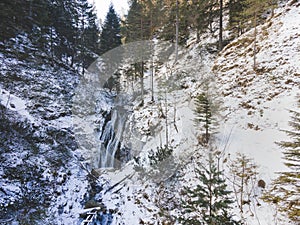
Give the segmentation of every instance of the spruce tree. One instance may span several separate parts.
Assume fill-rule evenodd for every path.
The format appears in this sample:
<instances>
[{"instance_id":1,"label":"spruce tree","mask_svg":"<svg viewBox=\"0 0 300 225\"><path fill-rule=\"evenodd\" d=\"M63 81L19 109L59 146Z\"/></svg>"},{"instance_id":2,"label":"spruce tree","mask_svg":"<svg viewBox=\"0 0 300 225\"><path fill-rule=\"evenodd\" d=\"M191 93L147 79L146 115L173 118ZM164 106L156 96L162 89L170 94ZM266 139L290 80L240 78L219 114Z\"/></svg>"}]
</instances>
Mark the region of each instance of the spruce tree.
<instances>
[{"instance_id":1,"label":"spruce tree","mask_svg":"<svg viewBox=\"0 0 300 225\"><path fill-rule=\"evenodd\" d=\"M126 35L126 39L125 39L127 43L137 41L149 40L151 33L151 21L150 14L147 13L146 6L147 6L146 2L141 2L136 0L132 0L130 5L128 13L126 20L126 30L125 28ZM134 70L140 79L141 101L140 105L144 105L144 83L145 61L149 60L150 52L147 56L146 51L146 46L140 46L137 44L137 50L142 52L138 53L141 55L140 62L133 63Z\"/></svg>"},{"instance_id":2,"label":"spruce tree","mask_svg":"<svg viewBox=\"0 0 300 225\"><path fill-rule=\"evenodd\" d=\"M150 15L147 13L146 8L147 5L143 4L136 0L133 0L131 3L126 20L126 41L127 43L135 41L149 40L151 34L150 19Z\"/></svg>"},{"instance_id":3,"label":"spruce tree","mask_svg":"<svg viewBox=\"0 0 300 225\"><path fill-rule=\"evenodd\" d=\"M166 145L162 147L158 147L156 151L151 150L148 156L151 168L151 172L150 170L149 175L154 181L161 181L169 178L176 173L177 167L176 162L173 155L173 148Z\"/></svg>"},{"instance_id":4,"label":"spruce tree","mask_svg":"<svg viewBox=\"0 0 300 225\"><path fill-rule=\"evenodd\" d=\"M229 17L228 28L231 32L231 35L234 37L240 36L244 31L244 27L241 25L243 24L242 17L242 13L243 11L246 7L246 0L229 0L227 4L227 6L229 10Z\"/></svg>"},{"instance_id":5,"label":"spruce tree","mask_svg":"<svg viewBox=\"0 0 300 225\"><path fill-rule=\"evenodd\" d=\"M267 7L267 0L246 0L247 7L244 11L243 13L244 17L246 20L251 21L251 27L254 27L254 32L253 39L254 37L253 46L253 68L255 71L257 63L256 61L257 47L257 25L260 23L261 15L266 9Z\"/></svg>"},{"instance_id":6,"label":"spruce tree","mask_svg":"<svg viewBox=\"0 0 300 225\"><path fill-rule=\"evenodd\" d=\"M104 23L102 27L102 31L100 37L100 47L99 51L100 55L104 53L121 45L121 36L120 32L121 32L120 24L120 20L114 9L113 5L109 5L109 10L106 16Z\"/></svg>"},{"instance_id":7,"label":"spruce tree","mask_svg":"<svg viewBox=\"0 0 300 225\"><path fill-rule=\"evenodd\" d=\"M99 37L100 31L98 25L96 24L97 18L94 8L91 8L87 13L87 25L84 30L84 34L83 34L85 42L84 45L86 47L85 62L84 66L87 67L97 58L97 54L99 53Z\"/></svg>"},{"instance_id":8,"label":"spruce tree","mask_svg":"<svg viewBox=\"0 0 300 225\"><path fill-rule=\"evenodd\" d=\"M0 41L6 40L12 37L14 37L17 32L15 28L14 27L15 17L15 13L13 1L9 0L2 0L0 3L0 21L1 19L0 28L1 32L0 37Z\"/></svg>"},{"instance_id":9,"label":"spruce tree","mask_svg":"<svg viewBox=\"0 0 300 225\"><path fill-rule=\"evenodd\" d=\"M185 45L189 35L189 24L188 17L189 19L188 13L189 13L186 1L178 1L178 5L177 6L177 1L166 1L164 8L165 12L165 16L162 28L162 32L159 34L159 38L168 41L176 42L176 31L178 28L178 43L181 45Z\"/></svg>"},{"instance_id":10,"label":"spruce tree","mask_svg":"<svg viewBox=\"0 0 300 225\"><path fill-rule=\"evenodd\" d=\"M209 156L208 163L206 167L201 164L198 164L198 168L195 169L196 176L196 180L197 185L193 186L185 186L182 192L183 196L182 206L183 210L179 219L183 224L188 225L205 225L203 224L212 225L230 225L239 224L231 217L230 212L231 206L233 202L230 196L231 192L227 190L227 186L223 177L222 172L218 170L216 165L212 158L211 153Z\"/></svg>"},{"instance_id":11,"label":"spruce tree","mask_svg":"<svg viewBox=\"0 0 300 225\"><path fill-rule=\"evenodd\" d=\"M74 10L75 5L70 3L67 1L57 1L56 4L51 4L51 7L49 9L49 14L50 18L47 22L49 27L48 32L50 36L50 42L56 57L62 60L66 59L66 64L67 62L68 57L74 58L75 46L75 39L77 34L77 30L73 24L74 16L76 19L75 8ZM72 65L73 60L71 60L70 65ZM52 34L55 30L55 35Z\"/></svg>"},{"instance_id":12,"label":"spruce tree","mask_svg":"<svg viewBox=\"0 0 300 225\"><path fill-rule=\"evenodd\" d=\"M291 130L285 131L290 138L290 141L284 141L277 143L283 150L283 155L284 163L288 169L286 172L280 172L279 177L275 179L272 183L271 187L268 191L263 198L266 201L276 205L280 211L287 215L290 220L296 224L300 221L300 156L300 110L289 110L292 115L290 123L289 123L292 128ZM298 96L298 108L300 109L300 96Z\"/></svg>"},{"instance_id":13,"label":"spruce tree","mask_svg":"<svg viewBox=\"0 0 300 225\"><path fill-rule=\"evenodd\" d=\"M0 40L6 40L21 33L26 33L32 44L38 49L43 51L48 54L52 62L60 60L72 66L82 66L87 67L91 61L93 53L97 48L95 44L97 41L99 30L95 23L96 17L92 7L87 0L69 1L58 0L54 1L46 0L26 0L28 1L14 0L9 1L5 0L0 3L0 15L2 32L0 35Z\"/></svg>"},{"instance_id":14,"label":"spruce tree","mask_svg":"<svg viewBox=\"0 0 300 225\"><path fill-rule=\"evenodd\" d=\"M196 97L195 101L196 109L194 110L196 118L195 119L196 126L200 126L200 131L204 132L204 137L203 143L206 144L208 143L211 135L215 128L215 124L216 122L214 116L214 112L213 111L215 107L209 99L207 95L208 94L202 93Z\"/></svg>"},{"instance_id":15,"label":"spruce tree","mask_svg":"<svg viewBox=\"0 0 300 225\"><path fill-rule=\"evenodd\" d=\"M246 31L252 28L254 28L264 20L263 13L270 9L274 10L275 2L274 0L229 0L227 4L229 11L229 18L228 29L230 30L233 37L239 36Z\"/></svg>"}]
</instances>

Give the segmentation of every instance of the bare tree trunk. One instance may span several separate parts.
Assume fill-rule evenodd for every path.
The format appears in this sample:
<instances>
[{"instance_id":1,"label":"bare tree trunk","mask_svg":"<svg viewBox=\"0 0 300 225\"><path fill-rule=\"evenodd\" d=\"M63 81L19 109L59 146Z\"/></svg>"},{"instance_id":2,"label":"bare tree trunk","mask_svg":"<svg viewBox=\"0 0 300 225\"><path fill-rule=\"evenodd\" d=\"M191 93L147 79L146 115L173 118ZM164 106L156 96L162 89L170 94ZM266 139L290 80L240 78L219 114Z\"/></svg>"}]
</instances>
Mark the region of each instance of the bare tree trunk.
<instances>
[{"instance_id":1,"label":"bare tree trunk","mask_svg":"<svg viewBox=\"0 0 300 225\"><path fill-rule=\"evenodd\" d=\"M6 111L8 109L8 105L10 101L11 94L9 92L8 100L7 98L6 107L5 105Z\"/></svg>"},{"instance_id":2,"label":"bare tree trunk","mask_svg":"<svg viewBox=\"0 0 300 225\"><path fill-rule=\"evenodd\" d=\"M220 4L219 20L219 51L221 51L223 47L223 0L220 0L219 4Z\"/></svg>"},{"instance_id":3,"label":"bare tree trunk","mask_svg":"<svg viewBox=\"0 0 300 225\"><path fill-rule=\"evenodd\" d=\"M154 66L153 57L152 55L151 64L151 101L154 102L155 102L154 95Z\"/></svg>"},{"instance_id":4,"label":"bare tree trunk","mask_svg":"<svg viewBox=\"0 0 300 225\"><path fill-rule=\"evenodd\" d=\"M152 102L156 101L154 99L154 48L153 41L152 39L151 42L151 63L150 67L151 81L151 100ZM151 11L150 23L151 33L151 38L153 39L153 17L152 8Z\"/></svg>"},{"instance_id":5,"label":"bare tree trunk","mask_svg":"<svg viewBox=\"0 0 300 225\"><path fill-rule=\"evenodd\" d=\"M30 0L29 7L29 16L31 20L32 18L32 0Z\"/></svg>"},{"instance_id":6,"label":"bare tree trunk","mask_svg":"<svg viewBox=\"0 0 300 225\"><path fill-rule=\"evenodd\" d=\"M53 36L53 28L51 25L50 30L50 52L52 64L54 64L54 44L53 41L54 43Z\"/></svg>"},{"instance_id":7,"label":"bare tree trunk","mask_svg":"<svg viewBox=\"0 0 300 225\"><path fill-rule=\"evenodd\" d=\"M212 215L213 217L212 213L213 203L213 199L212 186L211 182L209 182L209 224L212 224ZM212 180L212 171L211 173L212 169L212 164L211 166L212 162L210 158L209 167L210 167L209 172L210 170L209 175L209 177L210 181Z\"/></svg>"},{"instance_id":8,"label":"bare tree trunk","mask_svg":"<svg viewBox=\"0 0 300 225\"><path fill-rule=\"evenodd\" d=\"M177 105L176 107L176 102L175 100L174 107L174 115L173 119L174 127L177 133L179 132L178 129L176 122L176 118L177 108L176 109Z\"/></svg>"},{"instance_id":9,"label":"bare tree trunk","mask_svg":"<svg viewBox=\"0 0 300 225\"><path fill-rule=\"evenodd\" d=\"M84 18L82 18L81 21L82 26L81 31L81 39L80 37L81 43L81 48L82 48L81 52L82 50L81 54L82 56L81 55L82 71L82 76L83 76L85 71L84 70L84 65L85 51L83 45L84 47L84 37L85 23ZM81 15L83 16L81 17L84 17L84 9L82 6L81 10L82 9Z\"/></svg>"},{"instance_id":10,"label":"bare tree trunk","mask_svg":"<svg viewBox=\"0 0 300 225\"><path fill-rule=\"evenodd\" d=\"M143 57L141 60L141 69L140 74L141 90L141 98L142 98L141 102L141 106L145 105L144 104L144 66ZM140 32L141 40L143 40L143 18L141 18L140 22L141 28Z\"/></svg>"},{"instance_id":11,"label":"bare tree trunk","mask_svg":"<svg viewBox=\"0 0 300 225\"><path fill-rule=\"evenodd\" d=\"M209 8L209 17L208 15L209 19L209 29L212 34L214 33L213 28L213 17L214 19L213 12L213 7L212 4Z\"/></svg>"},{"instance_id":12,"label":"bare tree trunk","mask_svg":"<svg viewBox=\"0 0 300 225\"><path fill-rule=\"evenodd\" d=\"M162 137L161 133L159 133L160 141L160 148L162 148Z\"/></svg>"},{"instance_id":13,"label":"bare tree trunk","mask_svg":"<svg viewBox=\"0 0 300 225\"><path fill-rule=\"evenodd\" d=\"M209 114L208 109L206 109L205 122L205 132L206 144L208 144L209 140Z\"/></svg>"},{"instance_id":14,"label":"bare tree trunk","mask_svg":"<svg viewBox=\"0 0 300 225\"><path fill-rule=\"evenodd\" d=\"M178 0L176 0L176 35L175 50L175 63L177 62L178 58L178 53L179 37L179 15L178 15L179 13Z\"/></svg>"},{"instance_id":15,"label":"bare tree trunk","mask_svg":"<svg viewBox=\"0 0 300 225\"><path fill-rule=\"evenodd\" d=\"M168 147L169 140L168 127L168 107L167 103L168 105L167 98L167 88L165 88L165 111L166 109L165 115L165 119L166 133L165 132L166 138L166 146Z\"/></svg>"},{"instance_id":16,"label":"bare tree trunk","mask_svg":"<svg viewBox=\"0 0 300 225\"><path fill-rule=\"evenodd\" d=\"M199 42L200 40L200 32L198 28L196 30L196 41Z\"/></svg>"},{"instance_id":17,"label":"bare tree trunk","mask_svg":"<svg viewBox=\"0 0 300 225\"><path fill-rule=\"evenodd\" d=\"M141 98L142 98L141 102L141 106L145 105L144 104L144 64L142 59L141 66L141 72L140 76L141 88Z\"/></svg>"},{"instance_id":18,"label":"bare tree trunk","mask_svg":"<svg viewBox=\"0 0 300 225\"><path fill-rule=\"evenodd\" d=\"M241 215L243 215L243 200L244 184L244 177L245 171L245 167L243 164L242 170L241 183L240 202L240 207Z\"/></svg>"},{"instance_id":19,"label":"bare tree trunk","mask_svg":"<svg viewBox=\"0 0 300 225\"><path fill-rule=\"evenodd\" d=\"M275 0L271 0L267 3L270 5L271 5L271 17L274 17L274 13L276 6L277 1Z\"/></svg>"},{"instance_id":20,"label":"bare tree trunk","mask_svg":"<svg viewBox=\"0 0 300 225\"><path fill-rule=\"evenodd\" d=\"M256 70L256 61L257 45L257 39L256 41L257 37L257 10L255 10L254 25L254 39L253 54L253 69Z\"/></svg>"}]
</instances>

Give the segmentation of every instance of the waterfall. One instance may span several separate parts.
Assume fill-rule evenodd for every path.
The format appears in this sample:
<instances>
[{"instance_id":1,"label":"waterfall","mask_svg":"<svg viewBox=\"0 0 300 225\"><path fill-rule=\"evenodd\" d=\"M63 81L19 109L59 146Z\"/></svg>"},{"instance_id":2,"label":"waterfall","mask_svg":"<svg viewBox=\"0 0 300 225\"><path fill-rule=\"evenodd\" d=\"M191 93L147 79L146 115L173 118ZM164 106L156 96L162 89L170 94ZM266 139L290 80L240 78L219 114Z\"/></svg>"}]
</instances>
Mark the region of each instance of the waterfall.
<instances>
[{"instance_id":1,"label":"waterfall","mask_svg":"<svg viewBox=\"0 0 300 225\"><path fill-rule=\"evenodd\" d=\"M90 161L90 166L96 168L119 167L132 158L130 156L132 147L128 131L129 124L128 120L132 105L128 96L119 94L106 90L97 91L92 87L86 87L79 90L73 101L73 115L74 131L77 142L85 158Z\"/></svg>"},{"instance_id":2,"label":"waterfall","mask_svg":"<svg viewBox=\"0 0 300 225\"><path fill-rule=\"evenodd\" d=\"M120 106L116 106L109 111L106 115L104 119L104 123L100 125L100 135L99 139L100 143L100 149L99 153L100 155L98 164L100 168L115 167L122 163L118 157L117 158L117 153L121 154L121 151L126 148L124 143L121 143L124 141L123 138L124 131L126 127L126 123L128 114L127 110Z\"/></svg>"}]
</instances>

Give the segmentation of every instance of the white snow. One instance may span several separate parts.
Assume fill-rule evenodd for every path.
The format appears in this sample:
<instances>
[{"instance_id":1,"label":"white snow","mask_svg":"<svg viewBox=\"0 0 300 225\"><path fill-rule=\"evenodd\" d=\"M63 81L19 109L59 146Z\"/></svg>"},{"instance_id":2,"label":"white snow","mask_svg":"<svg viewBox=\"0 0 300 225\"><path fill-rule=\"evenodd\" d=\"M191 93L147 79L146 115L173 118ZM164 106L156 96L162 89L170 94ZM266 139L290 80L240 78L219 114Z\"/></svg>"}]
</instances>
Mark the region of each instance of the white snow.
<instances>
[{"instance_id":1,"label":"white snow","mask_svg":"<svg viewBox=\"0 0 300 225\"><path fill-rule=\"evenodd\" d=\"M201 48L201 43L206 44L205 39L199 44L195 44L191 40L187 51L181 50L182 57L172 69L178 74L182 71L186 72L186 77L178 76L183 88L176 88L168 94L168 131L170 135L170 145L174 147L174 153L177 159L188 159L192 155L196 156L201 155L201 148L197 144L197 131L194 125L193 98L203 90L203 79L215 82L210 91L221 98L223 111L219 123L219 131L215 138L217 147L221 150L225 150L224 154L232 159L236 157L237 152L243 153L247 156L253 158L258 167L259 174L257 178L265 180L268 186L276 176L276 172L286 170L281 159L282 155L281 150L275 143L286 139L286 135L282 130L289 129L288 123L290 116L288 110L296 108L296 97L299 93L300 81L300 7L286 6L285 8L278 10L274 17L258 27L258 35L257 72L253 71L252 43L253 29L246 33L230 44L217 56L211 55ZM129 174L135 175L120 185L118 193L108 193L103 197L104 204L111 208L118 208L120 214L115 215L114 225L121 221L127 224L139 224L140 219L156 224L160 223L153 216L158 210L153 199L149 201L142 197L141 193L154 194L156 186L138 177L133 170L132 161L122 170L107 174L105 179L111 180L111 186ZM146 106L135 108L133 116L135 127L141 132L144 145L139 156L146 158L149 150L165 144L165 133L166 129L164 119L160 118L160 108L166 114L163 90L158 85L164 78L168 72L167 66L163 65L158 74L155 75L155 90L156 104L150 103L150 79L145 77L145 87L148 93L145 97ZM275 209L260 200L261 190L255 189L261 206L252 205L251 209L255 214L246 213L247 225L269 225L274 224ZM177 132L173 123L175 101L176 103L176 113L175 117ZM191 174L186 174L184 180L188 181ZM222 165L226 169L226 164Z\"/></svg>"},{"instance_id":2,"label":"white snow","mask_svg":"<svg viewBox=\"0 0 300 225\"><path fill-rule=\"evenodd\" d=\"M14 111L20 115L28 119L31 123L35 123L36 121L32 115L30 115L30 114L26 108L26 101L12 94L4 89L0 87L0 103L8 109L12 111Z\"/></svg>"}]
</instances>

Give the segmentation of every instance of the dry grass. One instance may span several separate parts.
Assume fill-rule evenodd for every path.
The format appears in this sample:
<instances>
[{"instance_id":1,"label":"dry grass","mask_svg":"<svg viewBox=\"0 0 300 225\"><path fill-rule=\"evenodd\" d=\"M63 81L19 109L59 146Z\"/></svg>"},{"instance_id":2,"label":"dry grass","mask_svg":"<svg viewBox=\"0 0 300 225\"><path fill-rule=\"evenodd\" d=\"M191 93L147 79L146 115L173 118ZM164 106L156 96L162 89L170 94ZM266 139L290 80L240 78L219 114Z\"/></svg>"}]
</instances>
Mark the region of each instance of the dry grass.
<instances>
[{"instance_id":1,"label":"dry grass","mask_svg":"<svg viewBox=\"0 0 300 225\"><path fill-rule=\"evenodd\" d=\"M248 109L251 109L255 110L256 108L253 106L249 104L250 99L248 102L243 102L239 104L242 108L250 110Z\"/></svg>"}]
</instances>

